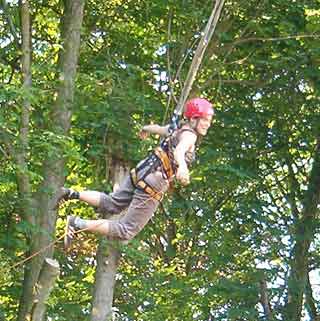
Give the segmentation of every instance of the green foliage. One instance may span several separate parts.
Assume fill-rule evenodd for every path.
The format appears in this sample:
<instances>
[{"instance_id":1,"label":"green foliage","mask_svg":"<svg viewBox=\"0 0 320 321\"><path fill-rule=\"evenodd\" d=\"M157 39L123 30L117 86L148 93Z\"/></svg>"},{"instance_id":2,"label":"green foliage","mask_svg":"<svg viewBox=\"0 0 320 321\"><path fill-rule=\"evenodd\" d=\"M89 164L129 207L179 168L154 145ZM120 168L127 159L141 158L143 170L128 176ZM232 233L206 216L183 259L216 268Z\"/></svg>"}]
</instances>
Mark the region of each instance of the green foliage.
<instances>
[{"instance_id":1,"label":"green foliage","mask_svg":"<svg viewBox=\"0 0 320 321\"><path fill-rule=\"evenodd\" d=\"M319 132L319 47L319 2L257 1L226 1L214 39L210 44L193 89L193 95L200 94L215 102L216 120L208 135L201 143L197 161L192 171L192 183L186 188L176 186L173 194L164 202L151 222L128 247L123 248L114 301L115 317L119 320L198 320L264 320L260 297L261 264L269 287L269 297L276 320L284 320L288 275L292 266L294 240L298 221L301 217ZM75 187L111 191L108 161L122 161L133 166L157 144L157 139L140 142L136 136L143 124L151 122L166 122L175 104L169 89L178 97L202 29L210 13L213 1L95 1L87 0L72 115L72 126L68 136L54 135L51 125L58 81L58 52L62 45L60 27L63 8L61 0L31 1L33 36L32 90L22 89L19 46L13 37L5 12L1 8L0 31L1 46L0 59L0 271L0 319L14 320L23 281L22 268L10 269L28 250L27 238L31 231L44 233L24 220L20 213L17 173L25 170L31 180L32 192L36 193L44 178L42 167L46 159L56 156L65 159L66 184ZM62 272L49 301L48 314L53 320L89 320L95 263L95 238L80 243L78 252L66 257L58 243L55 254L61 265ZM18 138L21 121L22 102L26 97L31 103L27 157L27 169L18 167L12 151L22 147ZM66 215L72 213L86 217L95 217L95 213L84 206L70 204L60 211L57 223L57 236L62 234ZM310 270L319 270L318 240L319 224L315 220L312 246L309 253ZM11 0L8 8L11 20L19 34L20 30L18 3ZM168 75L176 81L169 84Z\"/></svg>"}]
</instances>

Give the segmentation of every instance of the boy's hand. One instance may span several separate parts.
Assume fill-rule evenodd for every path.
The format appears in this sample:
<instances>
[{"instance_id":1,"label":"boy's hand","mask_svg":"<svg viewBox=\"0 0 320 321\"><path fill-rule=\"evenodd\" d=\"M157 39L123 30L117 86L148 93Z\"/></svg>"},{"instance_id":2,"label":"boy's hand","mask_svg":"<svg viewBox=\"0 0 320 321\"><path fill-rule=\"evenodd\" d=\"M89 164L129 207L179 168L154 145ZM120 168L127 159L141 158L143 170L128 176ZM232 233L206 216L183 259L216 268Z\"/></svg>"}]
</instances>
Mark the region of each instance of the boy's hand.
<instances>
[{"instance_id":1,"label":"boy's hand","mask_svg":"<svg viewBox=\"0 0 320 321\"><path fill-rule=\"evenodd\" d=\"M188 185L190 182L190 177L189 172L187 168L179 167L177 171L176 177L179 182L184 186Z\"/></svg>"},{"instance_id":2,"label":"boy's hand","mask_svg":"<svg viewBox=\"0 0 320 321\"><path fill-rule=\"evenodd\" d=\"M138 134L138 137L143 140L147 139L150 135L150 133L142 129Z\"/></svg>"}]
</instances>

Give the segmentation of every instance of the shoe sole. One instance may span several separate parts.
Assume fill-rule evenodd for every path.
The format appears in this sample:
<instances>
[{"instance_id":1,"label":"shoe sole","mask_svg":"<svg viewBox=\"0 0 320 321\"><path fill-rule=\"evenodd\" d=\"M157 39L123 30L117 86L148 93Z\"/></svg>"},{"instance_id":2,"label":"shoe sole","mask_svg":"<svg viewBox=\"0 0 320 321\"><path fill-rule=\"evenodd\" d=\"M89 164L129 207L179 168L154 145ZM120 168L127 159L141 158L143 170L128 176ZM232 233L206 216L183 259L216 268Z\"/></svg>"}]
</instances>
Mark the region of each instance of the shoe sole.
<instances>
[{"instance_id":1,"label":"shoe sole","mask_svg":"<svg viewBox=\"0 0 320 321\"><path fill-rule=\"evenodd\" d=\"M68 251L71 245L72 241L72 240L68 235L69 228L71 216L67 216L67 218L65 230L64 243L64 247L65 251Z\"/></svg>"},{"instance_id":2,"label":"shoe sole","mask_svg":"<svg viewBox=\"0 0 320 321\"><path fill-rule=\"evenodd\" d=\"M58 192L58 197L57 195L56 203L53 208L53 210L59 210L62 205L67 201L65 198L67 194L66 188L62 187Z\"/></svg>"}]
</instances>

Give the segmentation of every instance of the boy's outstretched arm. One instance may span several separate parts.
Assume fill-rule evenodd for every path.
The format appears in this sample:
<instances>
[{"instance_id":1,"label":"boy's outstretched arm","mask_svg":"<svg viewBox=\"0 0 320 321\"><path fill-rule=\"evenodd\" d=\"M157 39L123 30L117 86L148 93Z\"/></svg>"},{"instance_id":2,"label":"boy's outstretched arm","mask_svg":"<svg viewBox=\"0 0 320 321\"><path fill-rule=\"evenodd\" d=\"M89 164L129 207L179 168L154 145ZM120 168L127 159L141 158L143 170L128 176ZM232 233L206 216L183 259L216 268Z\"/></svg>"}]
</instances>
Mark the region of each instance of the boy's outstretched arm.
<instances>
[{"instance_id":1,"label":"boy's outstretched arm","mask_svg":"<svg viewBox=\"0 0 320 321\"><path fill-rule=\"evenodd\" d=\"M161 126L157 124L149 124L151 125L147 125L143 126L141 132L139 133L139 137L142 139L148 138L149 134L154 134L162 136L167 136L169 133L169 125Z\"/></svg>"}]
</instances>

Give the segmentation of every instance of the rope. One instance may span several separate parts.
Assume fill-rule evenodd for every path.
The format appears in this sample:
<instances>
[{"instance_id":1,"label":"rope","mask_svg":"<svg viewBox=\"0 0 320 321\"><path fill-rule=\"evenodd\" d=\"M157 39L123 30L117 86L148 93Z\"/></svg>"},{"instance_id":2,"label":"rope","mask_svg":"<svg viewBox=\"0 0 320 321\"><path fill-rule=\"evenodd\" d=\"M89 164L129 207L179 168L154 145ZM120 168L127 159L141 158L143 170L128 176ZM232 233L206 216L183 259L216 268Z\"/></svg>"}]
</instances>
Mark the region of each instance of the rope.
<instances>
[{"instance_id":1,"label":"rope","mask_svg":"<svg viewBox=\"0 0 320 321\"><path fill-rule=\"evenodd\" d=\"M174 117L176 115L180 116L183 112L183 108L191 90L192 86L201 63L205 51L212 37L214 32L222 10L225 0L216 0L214 8L203 32L203 34L196 50L185 82L184 86L174 113Z\"/></svg>"}]
</instances>

